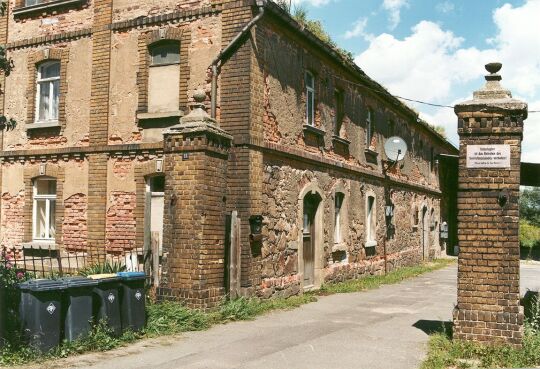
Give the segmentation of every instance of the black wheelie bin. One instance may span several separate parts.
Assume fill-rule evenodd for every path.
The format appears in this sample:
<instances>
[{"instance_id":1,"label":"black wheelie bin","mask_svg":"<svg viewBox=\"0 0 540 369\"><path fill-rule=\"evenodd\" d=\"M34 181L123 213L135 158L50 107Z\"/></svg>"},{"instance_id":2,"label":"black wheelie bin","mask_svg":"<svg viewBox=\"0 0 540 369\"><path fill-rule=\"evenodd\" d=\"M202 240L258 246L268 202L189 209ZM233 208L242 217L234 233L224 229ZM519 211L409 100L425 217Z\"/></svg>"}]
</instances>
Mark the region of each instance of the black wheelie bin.
<instances>
[{"instance_id":1,"label":"black wheelie bin","mask_svg":"<svg viewBox=\"0 0 540 369\"><path fill-rule=\"evenodd\" d=\"M81 277L69 277L61 280L65 283L66 291L64 301L64 311L65 313L63 322L64 326L64 338L69 342L87 337L91 331L93 323L93 290L98 284L97 280Z\"/></svg>"},{"instance_id":2,"label":"black wheelie bin","mask_svg":"<svg viewBox=\"0 0 540 369\"><path fill-rule=\"evenodd\" d=\"M98 323L99 322L104 321L115 336L120 336L122 332L120 309L119 288L119 282L120 278L115 274L100 274L98 275L91 275L87 277L96 281L97 281L97 285L93 288L94 300L94 315Z\"/></svg>"},{"instance_id":3,"label":"black wheelie bin","mask_svg":"<svg viewBox=\"0 0 540 369\"><path fill-rule=\"evenodd\" d=\"M120 297L121 307L122 329L124 332L128 330L134 331L136 332L144 329L146 321L145 298L145 284L146 276L144 272L122 272L117 274L120 278Z\"/></svg>"},{"instance_id":4,"label":"black wheelie bin","mask_svg":"<svg viewBox=\"0 0 540 369\"><path fill-rule=\"evenodd\" d=\"M62 314L62 297L65 286L63 281L42 279L40 280L32 280L19 284L19 288L21 292L21 301L19 309L21 323L22 337L28 342L29 346L43 352L47 352L59 345L61 341Z\"/></svg>"}]
</instances>

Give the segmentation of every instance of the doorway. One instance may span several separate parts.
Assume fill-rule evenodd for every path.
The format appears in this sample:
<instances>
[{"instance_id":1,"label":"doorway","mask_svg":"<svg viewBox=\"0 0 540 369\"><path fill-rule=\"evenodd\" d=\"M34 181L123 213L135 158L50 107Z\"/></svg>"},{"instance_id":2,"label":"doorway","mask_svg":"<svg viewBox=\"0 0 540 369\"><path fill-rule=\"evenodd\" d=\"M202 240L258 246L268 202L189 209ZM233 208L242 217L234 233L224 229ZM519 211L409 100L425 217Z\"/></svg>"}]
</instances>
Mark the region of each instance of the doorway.
<instances>
[{"instance_id":1,"label":"doorway","mask_svg":"<svg viewBox=\"0 0 540 369\"><path fill-rule=\"evenodd\" d=\"M315 261L317 238L317 228L316 217L318 209L322 199L321 199L320 195L311 193L305 196L303 202L303 246L304 284L303 282L304 288L315 286Z\"/></svg>"},{"instance_id":2,"label":"doorway","mask_svg":"<svg viewBox=\"0 0 540 369\"><path fill-rule=\"evenodd\" d=\"M145 238L147 241L147 248L151 249L157 245L161 256L163 243L163 228L164 206L165 178L164 176L152 176L147 179L146 194L146 210L145 214L146 220Z\"/></svg>"},{"instance_id":3,"label":"doorway","mask_svg":"<svg viewBox=\"0 0 540 369\"><path fill-rule=\"evenodd\" d=\"M427 257L427 253L429 249L429 220L428 211L427 207L423 207L422 212L422 260L426 261Z\"/></svg>"}]
</instances>

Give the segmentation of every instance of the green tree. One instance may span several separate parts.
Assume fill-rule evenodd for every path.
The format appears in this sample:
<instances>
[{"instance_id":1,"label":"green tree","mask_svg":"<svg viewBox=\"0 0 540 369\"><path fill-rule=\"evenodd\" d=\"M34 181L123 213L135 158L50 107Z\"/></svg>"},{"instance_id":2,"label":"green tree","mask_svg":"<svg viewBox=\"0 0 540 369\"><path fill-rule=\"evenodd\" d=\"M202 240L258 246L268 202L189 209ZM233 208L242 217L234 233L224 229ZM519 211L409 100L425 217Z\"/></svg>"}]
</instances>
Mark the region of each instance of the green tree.
<instances>
[{"instance_id":1,"label":"green tree","mask_svg":"<svg viewBox=\"0 0 540 369\"><path fill-rule=\"evenodd\" d=\"M536 187L532 187L530 188L526 188L521 192L519 204L520 212L520 218L527 221L535 226L540 227L540 188Z\"/></svg>"}]
</instances>

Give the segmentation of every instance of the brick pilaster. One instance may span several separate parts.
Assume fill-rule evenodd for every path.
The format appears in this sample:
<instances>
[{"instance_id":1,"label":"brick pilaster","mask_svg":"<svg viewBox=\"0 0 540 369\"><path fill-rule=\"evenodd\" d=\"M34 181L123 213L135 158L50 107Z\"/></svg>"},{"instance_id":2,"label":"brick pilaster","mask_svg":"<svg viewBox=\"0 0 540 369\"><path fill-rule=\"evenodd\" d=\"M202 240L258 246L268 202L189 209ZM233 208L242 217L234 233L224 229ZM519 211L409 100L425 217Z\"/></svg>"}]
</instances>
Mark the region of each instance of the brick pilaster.
<instances>
[{"instance_id":1,"label":"brick pilaster","mask_svg":"<svg viewBox=\"0 0 540 369\"><path fill-rule=\"evenodd\" d=\"M227 160L232 138L216 126L214 121L207 117L200 120L205 94L201 93L196 111L181 119L182 123L164 134L165 172L164 253L166 257L163 263L163 271L158 296L165 299L179 299L196 308L209 308L217 305L225 295L224 277L225 273L225 232L227 181Z\"/></svg>"},{"instance_id":2,"label":"brick pilaster","mask_svg":"<svg viewBox=\"0 0 540 369\"><path fill-rule=\"evenodd\" d=\"M520 305L519 276L519 198L521 143L523 132L523 121L527 116L527 105L512 98L510 92L502 89L499 83L501 77L497 74L501 64L492 63L485 66L491 73L484 88L474 93L474 99L456 106L455 111L458 116L458 132L460 136L460 149L458 191L458 238L460 250L459 254L457 306L454 312L454 338L487 342L501 341L517 346L521 345L523 334L523 316ZM505 154L507 148L510 154Z\"/></svg>"},{"instance_id":3,"label":"brick pilaster","mask_svg":"<svg viewBox=\"0 0 540 369\"><path fill-rule=\"evenodd\" d=\"M110 68L111 41L112 35L110 27L112 16L113 0L94 0L94 16L93 29L91 99L90 128L89 142L91 146L107 145L108 140ZM88 157L89 163L88 230L88 249L92 252L105 248L106 207L107 203L107 154L95 154Z\"/></svg>"}]
</instances>

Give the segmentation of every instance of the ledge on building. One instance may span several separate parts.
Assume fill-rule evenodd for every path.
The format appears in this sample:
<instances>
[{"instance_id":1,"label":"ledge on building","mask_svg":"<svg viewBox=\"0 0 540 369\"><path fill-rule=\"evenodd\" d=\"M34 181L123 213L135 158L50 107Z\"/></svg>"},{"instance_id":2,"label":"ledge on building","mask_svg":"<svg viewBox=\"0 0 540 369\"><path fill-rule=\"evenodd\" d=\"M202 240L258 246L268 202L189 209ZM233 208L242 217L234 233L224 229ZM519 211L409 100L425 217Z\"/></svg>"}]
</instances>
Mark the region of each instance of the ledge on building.
<instances>
[{"instance_id":1,"label":"ledge on building","mask_svg":"<svg viewBox=\"0 0 540 369\"><path fill-rule=\"evenodd\" d=\"M366 248L370 248L378 246L377 245L377 241L366 241L365 246Z\"/></svg>"},{"instance_id":2,"label":"ledge on building","mask_svg":"<svg viewBox=\"0 0 540 369\"><path fill-rule=\"evenodd\" d=\"M57 12L62 9L82 6L86 4L89 0L53 0L51 1L44 1L35 5L25 6L18 7L13 10L14 17L21 17L32 16L43 13L48 14L48 13Z\"/></svg>"},{"instance_id":3,"label":"ledge on building","mask_svg":"<svg viewBox=\"0 0 540 369\"><path fill-rule=\"evenodd\" d=\"M377 151L376 151L371 147L369 147L364 150L367 161L376 165L379 154Z\"/></svg>"},{"instance_id":4,"label":"ledge on building","mask_svg":"<svg viewBox=\"0 0 540 369\"><path fill-rule=\"evenodd\" d=\"M180 118L184 117L184 112L180 110L176 111L162 112L137 112L137 118L140 125L148 125L150 129L150 127L165 127L172 124L177 124L180 122Z\"/></svg>"},{"instance_id":5,"label":"ledge on building","mask_svg":"<svg viewBox=\"0 0 540 369\"><path fill-rule=\"evenodd\" d=\"M304 138L304 142L308 145L318 147L324 145L324 138L326 131L314 126L308 124L304 124L303 126Z\"/></svg>"},{"instance_id":6,"label":"ledge on building","mask_svg":"<svg viewBox=\"0 0 540 369\"><path fill-rule=\"evenodd\" d=\"M27 123L26 126L26 130L29 131L41 129L60 128L61 126L59 122L57 121L47 121L45 122L37 122Z\"/></svg>"},{"instance_id":7,"label":"ledge on building","mask_svg":"<svg viewBox=\"0 0 540 369\"><path fill-rule=\"evenodd\" d=\"M333 135L332 138L332 144L335 152L340 155L345 156L349 156L349 147L351 142L348 140L344 138L337 135Z\"/></svg>"},{"instance_id":8,"label":"ledge on building","mask_svg":"<svg viewBox=\"0 0 540 369\"><path fill-rule=\"evenodd\" d=\"M47 250L55 251L59 249L54 241L49 242L47 241L32 241L31 242L21 243L20 248L24 250L30 249L35 250L44 250L49 251Z\"/></svg>"}]
</instances>

